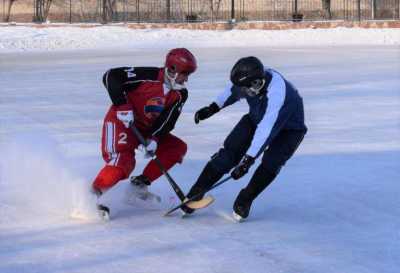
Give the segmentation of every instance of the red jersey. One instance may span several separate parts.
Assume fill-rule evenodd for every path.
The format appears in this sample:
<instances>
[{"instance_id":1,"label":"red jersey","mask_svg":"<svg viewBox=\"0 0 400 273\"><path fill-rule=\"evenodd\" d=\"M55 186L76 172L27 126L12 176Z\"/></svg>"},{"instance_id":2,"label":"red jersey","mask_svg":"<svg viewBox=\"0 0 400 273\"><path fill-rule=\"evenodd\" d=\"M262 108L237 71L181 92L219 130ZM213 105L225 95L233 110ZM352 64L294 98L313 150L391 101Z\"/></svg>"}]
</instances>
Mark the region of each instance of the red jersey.
<instances>
[{"instance_id":1,"label":"red jersey","mask_svg":"<svg viewBox=\"0 0 400 273\"><path fill-rule=\"evenodd\" d=\"M168 90L164 84L164 69L153 67L120 67L111 69L104 74L103 78L103 82L107 90L114 105L130 104L133 109L135 120L135 125L147 135L159 137L169 132L173 129L188 95L187 89L177 90Z\"/></svg>"}]
</instances>

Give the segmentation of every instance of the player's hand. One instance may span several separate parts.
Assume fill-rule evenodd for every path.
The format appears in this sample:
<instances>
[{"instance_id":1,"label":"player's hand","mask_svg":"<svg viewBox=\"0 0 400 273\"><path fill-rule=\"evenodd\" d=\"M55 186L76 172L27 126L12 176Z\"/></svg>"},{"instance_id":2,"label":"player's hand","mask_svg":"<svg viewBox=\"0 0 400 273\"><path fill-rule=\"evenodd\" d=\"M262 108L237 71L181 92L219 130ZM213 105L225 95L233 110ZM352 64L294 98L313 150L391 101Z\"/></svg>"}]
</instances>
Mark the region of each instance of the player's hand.
<instances>
[{"instance_id":1,"label":"player's hand","mask_svg":"<svg viewBox=\"0 0 400 273\"><path fill-rule=\"evenodd\" d=\"M216 113L220 110L219 106L214 102L208 106L202 108L197 111L194 118L196 124L197 124L202 120L206 119L210 117Z\"/></svg>"},{"instance_id":2,"label":"player's hand","mask_svg":"<svg viewBox=\"0 0 400 273\"><path fill-rule=\"evenodd\" d=\"M147 142L147 146L145 147L144 148L145 154L145 158L153 158L155 156L155 152L156 152L158 146L156 141L152 140L148 140Z\"/></svg>"},{"instance_id":3,"label":"player's hand","mask_svg":"<svg viewBox=\"0 0 400 273\"><path fill-rule=\"evenodd\" d=\"M234 169L231 173L232 178L235 180L236 180L242 177L247 173L250 168L254 163L255 162L255 158L248 155L245 155L242 160Z\"/></svg>"},{"instance_id":4,"label":"player's hand","mask_svg":"<svg viewBox=\"0 0 400 273\"><path fill-rule=\"evenodd\" d=\"M129 128L132 123L133 125L134 120L133 109L132 111L132 106L128 104L126 104L118 106L116 113L118 121L119 120L123 123L126 128Z\"/></svg>"}]
</instances>

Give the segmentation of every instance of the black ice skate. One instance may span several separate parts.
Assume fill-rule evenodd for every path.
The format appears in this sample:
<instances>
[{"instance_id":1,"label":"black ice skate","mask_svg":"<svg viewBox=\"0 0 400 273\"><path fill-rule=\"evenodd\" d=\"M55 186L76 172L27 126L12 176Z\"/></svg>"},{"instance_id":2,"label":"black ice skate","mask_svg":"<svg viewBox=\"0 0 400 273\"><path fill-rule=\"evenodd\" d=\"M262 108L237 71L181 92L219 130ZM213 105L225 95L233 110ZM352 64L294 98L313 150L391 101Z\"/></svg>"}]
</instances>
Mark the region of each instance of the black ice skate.
<instances>
[{"instance_id":1,"label":"black ice skate","mask_svg":"<svg viewBox=\"0 0 400 273\"><path fill-rule=\"evenodd\" d=\"M198 195L205 190L203 188L198 186L194 186L190 191L187 197L184 201L184 202L188 200L190 198L197 195L199 196L196 198L192 200L194 201L198 201L202 199L203 197L203 195L202 195ZM182 216L184 217L189 215L193 213L196 210L193 208L191 208L187 205L183 205L182 207L181 205Z\"/></svg>"},{"instance_id":2,"label":"black ice skate","mask_svg":"<svg viewBox=\"0 0 400 273\"><path fill-rule=\"evenodd\" d=\"M101 218L105 221L109 221L110 219L110 210L107 206L100 204L98 204L97 207L97 209Z\"/></svg>"},{"instance_id":3,"label":"black ice skate","mask_svg":"<svg viewBox=\"0 0 400 273\"><path fill-rule=\"evenodd\" d=\"M241 222L245 220L248 216L250 211L251 205L253 200L247 196L247 193L243 190L242 189L235 201L233 207L233 217L236 221Z\"/></svg>"}]
</instances>

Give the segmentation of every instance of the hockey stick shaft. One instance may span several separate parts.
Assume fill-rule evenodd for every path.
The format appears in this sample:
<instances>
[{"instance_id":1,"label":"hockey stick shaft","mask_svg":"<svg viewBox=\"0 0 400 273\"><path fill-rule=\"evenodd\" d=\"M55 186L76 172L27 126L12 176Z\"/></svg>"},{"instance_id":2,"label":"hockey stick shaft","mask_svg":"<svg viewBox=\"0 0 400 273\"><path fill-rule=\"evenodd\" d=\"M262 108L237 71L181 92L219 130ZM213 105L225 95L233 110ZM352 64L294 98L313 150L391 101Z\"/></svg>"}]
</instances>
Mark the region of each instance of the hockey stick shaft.
<instances>
[{"instance_id":1,"label":"hockey stick shaft","mask_svg":"<svg viewBox=\"0 0 400 273\"><path fill-rule=\"evenodd\" d=\"M182 201L185 199L185 195L178 185L170 175L161 162L157 157L154 157L154 160L157 165L161 171L166 177L169 183L177 195L180 200ZM142 145L147 146L147 143L143 136L139 131L134 124L131 124L131 128L133 132L139 140L139 141Z\"/></svg>"},{"instance_id":2,"label":"hockey stick shaft","mask_svg":"<svg viewBox=\"0 0 400 273\"><path fill-rule=\"evenodd\" d=\"M173 189L181 201L182 201L185 199L185 195L182 191L178 185L170 175L164 167L161 162L156 156L154 159L154 160L156 164L157 164L161 171L166 177Z\"/></svg>"},{"instance_id":3,"label":"hockey stick shaft","mask_svg":"<svg viewBox=\"0 0 400 273\"><path fill-rule=\"evenodd\" d=\"M201 192L186 200L180 204L166 212L165 215L166 216L170 214L183 206L188 204L188 203L193 201L199 197L205 194L215 188L223 184L232 178L232 176L228 176L228 177L213 185L213 186L206 190Z\"/></svg>"}]
</instances>

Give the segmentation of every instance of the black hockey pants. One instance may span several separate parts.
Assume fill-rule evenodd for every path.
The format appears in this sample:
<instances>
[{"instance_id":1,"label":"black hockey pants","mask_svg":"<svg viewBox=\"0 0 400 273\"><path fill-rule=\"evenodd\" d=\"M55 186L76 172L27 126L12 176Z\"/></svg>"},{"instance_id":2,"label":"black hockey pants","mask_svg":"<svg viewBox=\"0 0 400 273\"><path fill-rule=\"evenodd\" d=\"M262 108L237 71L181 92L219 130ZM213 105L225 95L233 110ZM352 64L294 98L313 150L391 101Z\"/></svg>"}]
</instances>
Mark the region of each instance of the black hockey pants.
<instances>
[{"instance_id":1,"label":"black hockey pants","mask_svg":"<svg viewBox=\"0 0 400 273\"><path fill-rule=\"evenodd\" d=\"M272 141L269 146L264 152L261 163L257 168L246 188L244 189L249 199L253 200L272 182L288 159L292 156L303 139L306 132L305 130L288 130L282 129ZM224 146L217 153L213 155L209 163L215 171L221 174L228 173L231 169L237 165L245 154L249 147L253 138L256 127L251 121L248 115L242 116L242 118L230 133L224 142ZM213 183L218 182L213 180Z\"/></svg>"}]
</instances>

